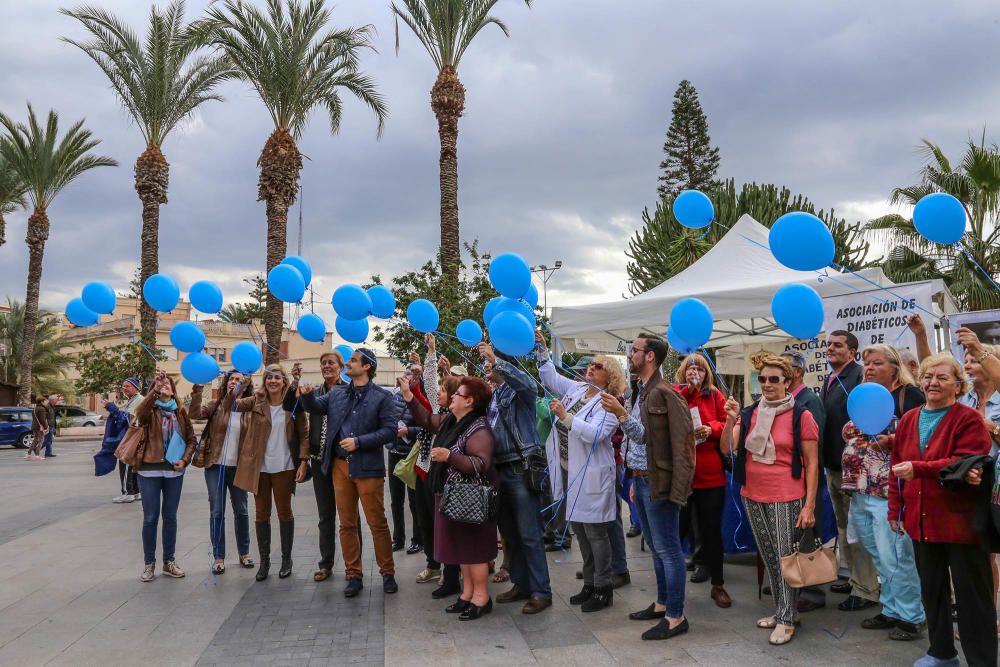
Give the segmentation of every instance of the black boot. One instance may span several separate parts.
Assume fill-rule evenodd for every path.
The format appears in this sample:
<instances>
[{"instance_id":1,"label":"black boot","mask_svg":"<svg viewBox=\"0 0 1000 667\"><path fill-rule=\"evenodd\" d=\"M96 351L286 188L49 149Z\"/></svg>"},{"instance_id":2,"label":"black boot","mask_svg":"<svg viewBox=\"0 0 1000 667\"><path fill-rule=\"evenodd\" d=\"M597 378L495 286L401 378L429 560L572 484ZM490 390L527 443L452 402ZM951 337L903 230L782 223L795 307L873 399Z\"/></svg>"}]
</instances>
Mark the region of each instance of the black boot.
<instances>
[{"instance_id":1,"label":"black boot","mask_svg":"<svg viewBox=\"0 0 1000 667\"><path fill-rule=\"evenodd\" d=\"M578 594L571 596L569 600L571 605L579 605L585 602L591 598L595 591L595 587L590 585L584 585L582 589Z\"/></svg>"},{"instance_id":2,"label":"black boot","mask_svg":"<svg viewBox=\"0 0 1000 667\"><path fill-rule=\"evenodd\" d=\"M280 521L279 525L281 545L281 552L282 558L279 573L279 578L286 578L291 575L293 562L291 556L294 534L294 518L286 521Z\"/></svg>"},{"instance_id":3,"label":"black boot","mask_svg":"<svg viewBox=\"0 0 1000 667\"><path fill-rule=\"evenodd\" d=\"M613 605L613 587L609 585L595 588L593 594L581 605L581 612L592 612L600 610Z\"/></svg>"},{"instance_id":4,"label":"black boot","mask_svg":"<svg viewBox=\"0 0 1000 667\"><path fill-rule=\"evenodd\" d=\"M260 559L258 572L255 574L256 581L263 581L268 577L270 564L271 527L269 522L256 522L255 525Z\"/></svg>"}]
</instances>

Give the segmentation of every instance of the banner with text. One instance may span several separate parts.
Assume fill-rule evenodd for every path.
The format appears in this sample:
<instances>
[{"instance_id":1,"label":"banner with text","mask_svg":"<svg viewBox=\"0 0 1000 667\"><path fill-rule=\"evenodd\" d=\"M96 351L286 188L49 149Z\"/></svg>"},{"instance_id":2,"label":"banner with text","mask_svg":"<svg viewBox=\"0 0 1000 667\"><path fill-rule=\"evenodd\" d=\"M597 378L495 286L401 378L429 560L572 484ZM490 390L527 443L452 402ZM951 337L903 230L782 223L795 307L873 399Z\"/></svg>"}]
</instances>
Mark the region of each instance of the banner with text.
<instances>
[{"instance_id":1,"label":"banner with text","mask_svg":"<svg viewBox=\"0 0 1000 667\"><path fill-rule=\"evenodd\" d=\"M824 298L824 327L827 334L835 330L843 330L853 333L859 341L859 351L872 344L889 344L899 349L908 348L915 352L915 338L906 325L906 318L914 313L921 317L928 332L933 332L935 320L925 311L933 312L933 284L929 282L910 285L902 285L891 288L893 295L880 289Z\"/></svg>"}]
</instances>

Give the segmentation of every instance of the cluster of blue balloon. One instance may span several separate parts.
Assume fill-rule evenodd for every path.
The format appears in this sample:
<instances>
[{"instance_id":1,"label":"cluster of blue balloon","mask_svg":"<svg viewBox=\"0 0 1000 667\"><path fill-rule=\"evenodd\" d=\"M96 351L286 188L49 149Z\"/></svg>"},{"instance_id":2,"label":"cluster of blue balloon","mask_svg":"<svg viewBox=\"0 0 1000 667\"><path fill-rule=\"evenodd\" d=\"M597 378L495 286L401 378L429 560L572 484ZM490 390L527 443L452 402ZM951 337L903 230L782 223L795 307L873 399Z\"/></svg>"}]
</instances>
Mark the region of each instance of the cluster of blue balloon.
<instances>
[{"instance_id":1,"label":"cluster of blue balloon","mask_svg":"<svg viewBox=\"0 0 1000 667\"><path fill-rule=\"evenodd\" d=\"M396 307L395 297L389 289L381 285L374 285L366 290L357 284L343 284L335 290L331 302L337 315L334 325L336 331L344 339L351 343L360 344L367 339L369 332L368 316L372 316L382 319L389 319L393 317Z\"/></svg>"},{"instance_id":2,"label":"cluster of blue balloon","mask_svg":"<svg viewBox=\"0 0 1000 667\"><path fill-rule=\"evenodd\" d=\"M538 293L532 282L530 267L522 257L513 253L504 253L492 258L489 269L489 278L492 286L501 296L491 299L484 308L483 321L487 328L491 342L500 351L513 356L522 356L528 354L534 349L536 320L534 312L538 301ZM467 320L459 325L471 340L477 331L472 326L474 322ZM478 330L480 341L482 332Z\"/></svg>"}]
</instances>

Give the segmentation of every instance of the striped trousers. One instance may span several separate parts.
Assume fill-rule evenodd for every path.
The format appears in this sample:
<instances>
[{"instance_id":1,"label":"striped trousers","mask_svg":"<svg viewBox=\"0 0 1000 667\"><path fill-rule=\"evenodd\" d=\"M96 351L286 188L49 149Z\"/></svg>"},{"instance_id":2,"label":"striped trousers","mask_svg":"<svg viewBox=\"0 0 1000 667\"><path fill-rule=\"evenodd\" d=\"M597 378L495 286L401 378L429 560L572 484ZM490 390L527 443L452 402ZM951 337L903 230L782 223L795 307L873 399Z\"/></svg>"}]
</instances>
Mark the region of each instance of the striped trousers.
<instances>
[{"instance_id":1,"label":"striped trousers","mask_svg":"<svg viewBox=\"0 0 1000 667\"><path fill-rule=\"evenodd\" d=\"M781 574L780 558L790 554L797 550L802 531L795 527L798 516L803 506L803 498L788 502L766 503L756 501L743 497L743 501L757 546L759 554L765 566L776 607L775 617L778 623L791 626L798 618L797 605L799 590L790 587Z\"/></svg>"}]
</instances>

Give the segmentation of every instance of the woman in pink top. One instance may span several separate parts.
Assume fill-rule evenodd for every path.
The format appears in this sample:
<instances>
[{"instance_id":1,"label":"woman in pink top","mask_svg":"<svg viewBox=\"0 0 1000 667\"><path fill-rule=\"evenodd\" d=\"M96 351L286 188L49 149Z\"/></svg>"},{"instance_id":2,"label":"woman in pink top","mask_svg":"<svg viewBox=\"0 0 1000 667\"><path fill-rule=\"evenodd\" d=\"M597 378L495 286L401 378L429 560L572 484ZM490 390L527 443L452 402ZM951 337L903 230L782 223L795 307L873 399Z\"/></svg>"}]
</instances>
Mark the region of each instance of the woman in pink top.
<instances>
[{"instance_id":1,"label":"woman in pink top","mask_svg":"<svg viewBox=\"0 0 1000 667\"><path fill-rule=\"evenodd\" d=\"M788 387L793 377L793 369L786 359L770 355L764 358L759 377L763 395L761 400L740 412L740 405L731 396L726 403L727 420L722 441L739 443L734 470L734 481L743 484L742 497L761 558L769 577L776 608L775 615L757 620L757 627L773 630L769 640L772 645L787 644L792 638L797 624L797 590L790 587L781 575L780 558L796 551L803 530L813 528L819 471L818 444L819 430L814 418L804 407L796 405Z\"/></svg>"}]
</instances>

